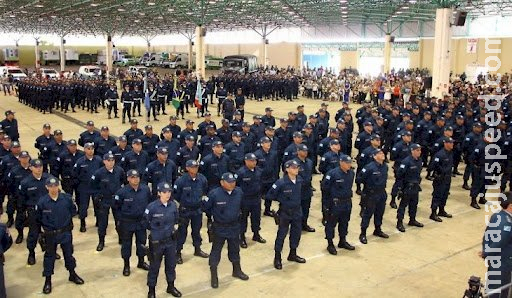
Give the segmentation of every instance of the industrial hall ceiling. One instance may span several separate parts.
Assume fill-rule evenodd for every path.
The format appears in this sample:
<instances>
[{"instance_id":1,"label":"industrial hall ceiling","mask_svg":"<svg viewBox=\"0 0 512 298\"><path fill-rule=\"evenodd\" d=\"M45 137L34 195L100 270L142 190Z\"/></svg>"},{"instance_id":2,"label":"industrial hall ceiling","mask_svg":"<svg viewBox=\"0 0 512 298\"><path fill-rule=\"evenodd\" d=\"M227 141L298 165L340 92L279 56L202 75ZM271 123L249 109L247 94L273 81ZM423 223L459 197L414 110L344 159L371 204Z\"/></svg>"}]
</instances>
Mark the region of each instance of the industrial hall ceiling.
<instances>
[{"instance_id":1,"label":"industrial hall ceiling","mask_svg":"<svg viewBox=\"0 0 512 298\"><path fill-rule=\"evenodd\" d=\"M0 12L1 16L0 31L5 33L22 34L56 34L62 36L70 34L79 35L122 35L147 36L176 33L191 33L197 25L203 25L210 31L219 31L249 29L268 30L280 27L297 27L302 28L322 26L337 26L363 24L382 26L407 22L426 22L434 20L436 8L447 7L468 12L468 16L473 18L485 15L497 15L508 16L512 15L512 0L497 1L487 0L458 1L452 0L294 0L153 0L0 0Z\"/></svg>"}]
</instances>

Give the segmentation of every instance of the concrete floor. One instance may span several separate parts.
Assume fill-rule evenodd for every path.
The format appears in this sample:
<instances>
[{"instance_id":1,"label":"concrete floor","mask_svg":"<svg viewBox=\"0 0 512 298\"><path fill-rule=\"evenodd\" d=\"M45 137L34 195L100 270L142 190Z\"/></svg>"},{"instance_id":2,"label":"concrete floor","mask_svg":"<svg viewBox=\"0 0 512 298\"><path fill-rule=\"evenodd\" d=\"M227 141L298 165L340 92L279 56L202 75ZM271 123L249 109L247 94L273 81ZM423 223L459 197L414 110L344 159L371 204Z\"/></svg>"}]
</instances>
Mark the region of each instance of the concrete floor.
<instances>
[{"instance_id":1,"label":"concrete floor","mask_svg":"<svg viewBox=\"0 0 512 298\"><path fill-rule=\"evenodd\" d=\"M485 211L469 207L468 191L461 189L462 182L459 176L452 181L452 189L447 208L455 217L436 223L428 219L431 199L431 182L423 179L418 220L426 224L424 228L408 228L405 234L396 230L396 210L387 208L384 218L383 230L391 235L390 239L380 239L372 236L370 227L367 246L360 244L358 240L360 222L358 202L360 197L355 197L348 238L356 247L356 251L339 250L337 257L327 254L323 229L321 224L320 193L316 190L311 209L310 224L317 229L316 233L303 234L298 253L307 259L307 264L291 264L285 260L282 272L273 268L273 244L277 229L272 219L267 217L262 218L262 235L268 242L262 245L249 240L249 248L241 251L242 268L251 278L246 282L231 278L231 269L225 248L219 269L220 289L210 289L208 260L193 257L193 249L189 235L183 253L185 264L178 266L176 286L184 295L196 297L206 296L235 297L243 293L249 297L309 297L313 296L338 297L459 297L467 286L467 279L472 275L484 277L485 269L483 261L477 257L485 224ZM98 239L93 217L89 215L87 219L88 229L86 233L73 232L77 272L85 281L85 285L77 286L68 282L63 260L57 261L53 283L52 297L145 297L147 292L146 281L147 273L135 268L136 256L132 256L132 276L122 277L122 261L115 231L109 226L105 250L99 254L95 249ZM108 120L105 111L93 115L83 112L64 114L41 114L17 102L16 98L0 95L0 113L13 109L19 122L22 148L35 155L34 140L41 132L43 123L50 122L53 129L63 129L65 139L77 138L87 120L94 120L97 126L108 125L114 135L119 135L128 128L128 124L122 126L120 119ZM37 263L33 266L26 266L27 250L25 242L14 246L6 253L5 278L9 297L41 297L44 280L41 275L43 254L40 250L36 250ZM250 100L246 106L247 113L262 113L265 106L272 106L275 116L283 116L301 102L309 115L320 106L320 101L302 99L292 104L281 101L258 103ZM162 269L156 294L164 297L166 285L164 274ZM203 249L209 252L211 247L207 241L206 230L202 229L202 236L204 240ZM160 122L151 122L158 132L167 122L162 116ZM329 110L333 116L340 104L331 103ZM320 175L315 175L313 184L318 190ZM388 194L395 179L389 178ZM143 126L147 123L141 118L138 125ZM194 114L188 114L192 119L199 121ZM284 259L289 251L286 247L283 253ZM13 239L18 234L12 228ZM1 221L7 221L4 214ZM79 224L76 218L75 227Z\"/></svg>"}]
</instances>

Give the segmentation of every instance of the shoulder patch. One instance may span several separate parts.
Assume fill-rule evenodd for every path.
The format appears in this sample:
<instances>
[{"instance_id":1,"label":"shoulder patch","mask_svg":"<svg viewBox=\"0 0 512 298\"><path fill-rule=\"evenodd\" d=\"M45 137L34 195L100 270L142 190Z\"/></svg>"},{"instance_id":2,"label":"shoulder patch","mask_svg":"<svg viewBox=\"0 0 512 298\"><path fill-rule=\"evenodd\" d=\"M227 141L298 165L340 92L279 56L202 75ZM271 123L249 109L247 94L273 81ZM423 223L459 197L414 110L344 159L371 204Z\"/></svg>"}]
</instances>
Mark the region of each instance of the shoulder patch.
<instances>
[{"instance_id":1,"label":"shoulder patch","mask_svg":"<svg viewBox=\"0 0 512 298\"><path fill-rule=\"evenodd\" d=\"M364 168L360 171L364 173L365 171L366 173L366 169Z\"/></svg>"},{"instance_id":2,"label":"shoulder patch","mask_svg":"<svg viewBox=\"0 0 512 298\"><path fill-rule=\"evenodd\" d=\"M144 213L147 214L149 214L149 210L147 209L145 209Z\"/></svg>"},{"instance_id":3,"label":"shoulder patch","mask_svg":"<svg viewBox=\"0 0 512 298\"><path fill-rule=\"evenodd\" d=\"M274 183L272 186L273 189L276 189L277 187L276 183L275 185Z\"/></svg>"},{"instance_id":4,"label":"shoulder patch","mask_svg":"<svg viewBox=\"0 0 512 298\"><path fill-rule=\"evenodd\" d=\"M406 165L402 164L401 163L400 168L405 168L405 166Z\"/></svg>"}]
</instances>

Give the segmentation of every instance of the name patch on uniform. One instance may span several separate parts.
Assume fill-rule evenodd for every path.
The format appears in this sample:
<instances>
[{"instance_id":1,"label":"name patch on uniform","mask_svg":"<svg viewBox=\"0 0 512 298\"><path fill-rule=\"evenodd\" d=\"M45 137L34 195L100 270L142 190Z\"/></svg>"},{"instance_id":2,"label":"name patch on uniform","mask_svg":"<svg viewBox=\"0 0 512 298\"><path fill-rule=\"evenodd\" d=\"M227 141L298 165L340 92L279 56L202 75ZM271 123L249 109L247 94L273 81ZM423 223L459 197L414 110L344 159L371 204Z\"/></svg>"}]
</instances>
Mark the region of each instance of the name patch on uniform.
<instances>
[{"instance_id":1,"label":"name patch on uniform","mask_svg":"<svg viewBox=\"0 0 512 298\"><path fill-rule=\"evenodd\" d=\"M153 214L153 217L162 217L165 215L163 214Z\"/></svg>"},{"instance_id":2,"label":"name patch on uniform","mask_svg":"<svg viewBox=\"0 0 512 298\"><path fill-rule=\"evenodd\" d=\"M216 202L216 205L226 205L227 202L221 202L223 201L219 202Z\"/></svg>"}]
</instances>

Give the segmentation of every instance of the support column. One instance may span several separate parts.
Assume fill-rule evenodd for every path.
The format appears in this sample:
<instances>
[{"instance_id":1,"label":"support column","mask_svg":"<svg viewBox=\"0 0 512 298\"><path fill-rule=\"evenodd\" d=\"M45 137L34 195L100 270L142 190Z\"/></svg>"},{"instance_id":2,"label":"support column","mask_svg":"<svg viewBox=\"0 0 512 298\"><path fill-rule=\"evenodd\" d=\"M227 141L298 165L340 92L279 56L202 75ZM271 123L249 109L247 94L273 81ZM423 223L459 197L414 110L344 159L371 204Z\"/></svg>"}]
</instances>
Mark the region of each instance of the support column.
<instances>
[{"instance_id":1,"label":"support column","mask_svg":"<svg viewBox=\"0 0 512 298\"><path fill-rule=\"evenodd\" d=\"M60 71L63 72L64 72L66 63L65 43L65 41L64 36L61 37L60 48Z\"/></svg>"},{"instance_id":2,"label":"support column","mask_svg":"<svg viewBox=\"0 0 512 298\"><path fill-rule=\"evenodd\" d=\"M39 38L36 38L35 41L35 65L36 71L41 67L39 45Z\"/></svg>"},{"instance_id":3,"label":"support column","mask_svg":"<svg viewBox=\"0 0 512 298\"><path fill-rule=\"evenodd\" d=\"M192 38L189 38L188 49L188 58L189 56L188 63L188 69L192 69L193 50L192 49L193 45Z\"/></svg>"},{"instance_id":4,"label":"support column","mask_svg":"<svg viewBox=\"0 0 512 298\"><path fill-rule=\"evenodd\" d=\"M151 53L151 44L149 40L147 42L147 52L150 53Z\"/></svg>"},{"instance_id":5,"label":"support column","mask_svg":"<svg viewBox=\"0 0 512 298\"><path fill-rule=\"evenodd\" d=\"M112 70L112 62L113 64L112 57L112 52L113 48L112 43L112 36L110 35L107 36L106 55L106 74L107 80L110 79L110 73Z\"/></svg>"},{"instance_id":6,"label":"support column","mask_svg":"<svg viewBox=\"0 0 512 298\"><path fill-rule=\"evenodd\" d=\"M386 74L390 73L391 67L391 35L388 33L387 32L385 36L384 51L384 66L383 70L384 74Z\"/></svg>"},{"instance_id":7,"label":"support column","mask_svg":"<svg viewBox=\"0 0 512 298\"><path fill-rule=\"evenodd\" d=\"M438 98L442 98L444 94L448 94L449 80L451 61L450 44L452 33L451 27L452 9L450 8L438 8L436 11L435 27L433 71L432 72L433 77L432 84L432 95Z\"/></svg>"},{"instance_id":8,"label":"support column","mask_svg":"<svg viewBox=\"0 0 512 298\"><path fill-rule=\"evenodd\" d=\"M263 67L269 66L268 65L268 43L265 35L262 39L262 63Z\"/></svg>"},{"instance_id":9,"label":"support column","mask_svg":"<svg viewBox=\"0 0 512 298\"><path fill-rule=\"evenodd\" d=\"M198 26L197 25L195 34L196 38L195 47L196 45L196 70L199 75L204 79L206 78L205 73L205 65L204 44L204 36L203 31L204 27L200 26Z\"/></svg>"}]
</instances>

